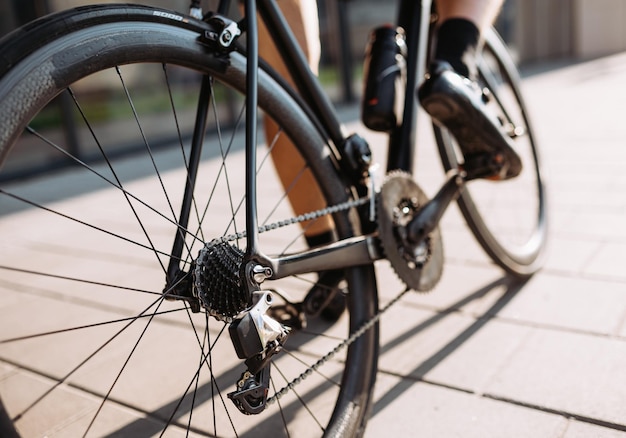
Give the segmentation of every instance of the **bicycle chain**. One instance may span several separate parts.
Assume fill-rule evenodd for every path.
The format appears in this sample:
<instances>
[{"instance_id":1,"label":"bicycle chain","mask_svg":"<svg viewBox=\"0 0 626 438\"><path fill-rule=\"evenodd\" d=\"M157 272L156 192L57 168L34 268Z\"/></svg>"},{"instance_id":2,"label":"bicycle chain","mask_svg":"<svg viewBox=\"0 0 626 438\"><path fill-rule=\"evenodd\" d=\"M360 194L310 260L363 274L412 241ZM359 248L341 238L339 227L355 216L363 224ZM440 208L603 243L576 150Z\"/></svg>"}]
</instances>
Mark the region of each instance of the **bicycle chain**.
<instances>
[{"instance_id":1,"label":"bicycle chain","mask_svg":"<svg viewBox=\"0 0 626 438\"><path fill-rule=\"evenodd\" d=\"M368 197L337 204L315 211L303 214L293 218L287 219L267 225L261 226L258 228L258 232L261 233L310 220L317 219L324 216L364 205L370 202L370 198ZM216 238L205 244L205 249L219 243L223 243L230 242L242 239L246 237L247 233L246 231Z\"/></svg>"},{"instance_id":2,"label":"bicycle chain","mask_svg":"<svg viewBox=\"0 0 626 438\"><path fill-rule=\"evenodd\" d=\"M301 383L309 376L320 368L336 356L336 354L348 347L369 330L381 319L382 315L386 312L402 298L407 293L412 289L406 288L370 319L363 324L347 338L342 341L307 369L272 396L267 399L267 406L276 402L296 386ZM310 220L313 220L331 214L362 206L371 202L371 197L366 197L338 204L281 221L259 227L257 232L262 233ZM247 234L245 230L241 232L216 238L207 243L201 252L209 251L213 246L223 243L231 242L245 238ZM198 257L199 262L204 257ZM202 268L201 262L198 268Z\"/></svg>"},{"instance_id":3,"label":"bicycle chain","mask_svg":"<svg viewBox=\"0 0 626 438\"><path fill-rule=\"evenodd\" d=\"M272 396L267 399L267 406L276 402L285 395L297 385L303 382L309 376L320 368L335 356L340 351L348 347L353 343L361 336L375 325L381 319L382 315L386 312L402 298L402 297L413 289L406 288L394 298L384 307L370 319L366 322L346 339L341 342L330 351L319 359L319 360L286 385Z\"/></svg>"}]
</instances>

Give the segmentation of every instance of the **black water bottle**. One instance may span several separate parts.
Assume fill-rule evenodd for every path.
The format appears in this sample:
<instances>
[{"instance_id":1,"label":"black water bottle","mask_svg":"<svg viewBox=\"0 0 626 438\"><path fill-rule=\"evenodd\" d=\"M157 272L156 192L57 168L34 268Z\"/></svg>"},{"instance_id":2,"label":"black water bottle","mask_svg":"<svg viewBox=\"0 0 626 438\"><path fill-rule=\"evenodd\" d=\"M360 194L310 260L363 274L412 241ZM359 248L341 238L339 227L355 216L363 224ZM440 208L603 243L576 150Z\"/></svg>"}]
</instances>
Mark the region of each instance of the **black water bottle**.
<instances>
[{"instance_id":1,"label":"black water bottle","mask_svg":"<svg viewBox=\"0 0 626 438\"><path fill-rule=\"evenodd\" d=\"M402 110L404 102L404 92L406 81L406 43L403 29L387 26L376 28L371 34L365 54L364 69L364 92L362 106L362 122L370 129L376 131L389 131L402 123Z\"/></svg>"}]
</instances>

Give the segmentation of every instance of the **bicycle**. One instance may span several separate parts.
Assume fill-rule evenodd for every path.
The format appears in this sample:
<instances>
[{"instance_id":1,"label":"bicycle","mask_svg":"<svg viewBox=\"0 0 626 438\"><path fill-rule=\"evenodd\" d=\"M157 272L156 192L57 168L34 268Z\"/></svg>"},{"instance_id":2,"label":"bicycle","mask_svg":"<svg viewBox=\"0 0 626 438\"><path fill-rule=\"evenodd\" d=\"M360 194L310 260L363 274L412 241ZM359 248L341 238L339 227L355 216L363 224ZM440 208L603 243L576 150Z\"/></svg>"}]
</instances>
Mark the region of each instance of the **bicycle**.
<instances>
[{"instance_id":1,"label":"bicycle","mask_svg":"<svg viewBox=\"0 0 626 438\"><path fill-rule=\"evenodd\" d=\"M480 63L480 78L525 163L523 175L505 183L475 180L458 170L463 161L451 136L433 124L447 180L430 201L413 178L417 104L414 92L426 72L432 2L401 0L397 25L404 30L407 49L402 121L391 128L385 180L376 187L370 149L361 137L344 133L335 111L307 64L273 0L245 1L246 17L260 15L272 31L299 90L293 90L257 57L256 20L227 18L229 1L221 1L216 13L203 14L195 1L190 15L145 6L105 5L83 7L45 17L4 38L0 47L0 160L7 170L50 150L72 165L62 172L23 184L4 182L0 188L2 297L0 325L0 393L9 418L26 437L55 431L73 435L188 433L214 436L260 434L359 436L365 430L377 368L378 326L382 314L409 292L430 290L440 278L444 258L438 222L456 198L469 227L489 256L509 274L526 278L540 268L546 238L545 195L537 147L520 92L518 72L496 31L488 32ZM328 206L294 218L267 157L273 143L257 147L258 110L275 120L296 145L305 163L299 173L312 172ZM50 102L60 95L72 104L79 141L101 156L93 165L65 149ZM379 310L374 262L387 259L407 287ZM338 240L322 247L307 248L300 225L331 215ZM519 199L511 199L512 187L535 207L489 222L496 211L485 197L502 195L498 201L512 211ZM136 133L144 153L127 160L114 149L123 133L120 124ZM121 118L114 129L103 122L96 92L103 85L119 103L109 111ZM316 284L317 273L342 268L345 277L332 287ZM170 119L147 122L146 108L162 104ZM161 150L155 146L170 129L177 147ZM273 316L278 308L286 317L283 325ZM187 123L193 128L191 139L182 134ZM244 167L245 182L233 174ZM162 100L154 97L164 85ZM222 126L224 113L232 119Z\"/></svg>"}]
</instances>

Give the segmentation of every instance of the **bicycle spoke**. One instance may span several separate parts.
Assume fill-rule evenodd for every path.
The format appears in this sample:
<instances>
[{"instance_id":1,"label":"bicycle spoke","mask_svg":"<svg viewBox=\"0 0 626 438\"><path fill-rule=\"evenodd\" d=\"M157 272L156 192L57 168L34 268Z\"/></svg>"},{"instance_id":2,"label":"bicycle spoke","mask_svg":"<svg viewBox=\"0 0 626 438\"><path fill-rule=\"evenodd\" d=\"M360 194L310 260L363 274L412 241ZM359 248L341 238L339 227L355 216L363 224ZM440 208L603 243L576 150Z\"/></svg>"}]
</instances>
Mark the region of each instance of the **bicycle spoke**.
<instances>
[{"instance_id":1,"label":"bicycle spoke","mask_svg":"<svg viewBox=\"0 0 626 438\"><path fill-rule=\"evenodd\" d=\"M277 130L257 146L255 175L258 186L259 248L271 255L303 251L306 214L293 214L289 201L294 186L311 176L326 197L324 206L343 206L336 210L315 208L309 222L332 213L338 237L350 236L358 229L357 216L347 212L356 205L345 201L350 189L334 170L323 128L297 100L267 73L260 72L258 107L246 104L246 58L242 53L216 53L195 29L213 26L193 21L182 24L151 13L151 8L128 5L120 17L115 6L107 9L116 20L92 28L86 17L99 16L100 6L87 7L70 13L82 26L61 31L37 45L31 66L48 65L55 80L41 84L41 93L23 102L24 112L17 111L16 146L0 145L2 161L10 167L0 189L0 243L0 300L0 369L2 373L2 399L29 436L56 433L111 435L167 435L181 432L206 436L243 436L261 430L269 435L295 436L297 431L321 432L332 415L333 405L365 405L371 379L353 382L343 396L338 383L347 356L342 353L323 370L315 368L307 381L275 404L270 402L282 380L287 385L315 364L324 339L339 343L349 330L350 318L342 316L336 323L293 333L295 345L272 357L267 409L255 416L242 415L243 406L236 397L248 366L230 340L230 315L203 301L203 282L195 264L213 262L207 269L210 277L230 280L242 271L239 260L224 268L223 260L200 258L210 242L222 241L241 248L247 235L245 174L246 128L252 121L247 114L257 113L276 122ZM268 280L262 287L300 302L315 283L315 272L301 276ZM276 172L274 154L287 136L305 162L291 181L283 183ZM9 180L24 169L29 172L33 156L38 167L49 161L60 170L49 179ZM110 42L113 35L117 39L104 56L89 56L90 64L69 73L68 59L80 60L83 52ZM364 301L375 295L371 274L353 277ZM33 378L32 397L12 390ZM61 115L56 101L49 105L44 100L65 92ZM230 300L228 288L214 286L220 299ZM77 401L81 413L63 411ZM118 26L129 23L128 12L136 13L132 26ZM374 346L372 336L360 350ZM56 411L51 418L41 412Z\"/></svg>"},{"instance_id":2,"label":"bicycle spoke","mask_svg":"<svg viewBox=\"0 0 626 438\"><path fill-rule=\"evenodd\" d=\"M314 414L305 401L300 395L298 391L292 388L293 395L294 394L304 409L308 412L319 428L323 434L324 426L320 422L316 415ZM279 367L275 367L278 372L285 382L289 382L289 381ZM285 424L285 430L287 430L286 423ZM281 409L281 414L282 412L282 406ZM273 391L276 392L276 389Z\"/></svg>"},{"instance_id":3,"label":"bicycle spoke","mask_svg":"<svg viewBox=\"0 0 626 438\"><path fill-rule=\"evenodd\" d=\"M115 324L121 323L122 322L135 321L143 318L169 314L181 311L185 309L179 309L169 310L146 315L136 316L111 320L102 322L66 328L64 329L51 331L24 336L0 340L0 344L7 344L13 342L22 341L52 335L60 334L80 330Z\"/></svg>"},{"instance_id":4,"label":"bicycle spoke","mask_svg":"<svg viewBox=\"0 0 626 438\"><path fill-rule=\"evenodd\" d=\"M124 92L126 96L138 128L146 150L154 168L155 174L159 182L164 195L167 201L168 206L173 218L175 218L176 214L173 207L159 170L154 157L150 143L149 143L141 123L134 104L124 80L119 66L116 66L116 71L118 75Z\"/></svg>"},{"instance_id":5,"label":"bicycle spoke","mask_svg":"<svg viewBox=\"0 0 626 438\"><path fill-rule=\"evenodd\" d=\"M87 285L103 286L109 288L154 295L162 295L162 292L157 292L128 287L101 282L64 276L41 272L0 265L0 269L15 272L44 277L52 279L57 279L69 281Z\"/></svg>"},{"instance_id":6,"label":"bicycle spoke","mask_svg":"<svg viewBox=\"0 0 626 438\"><path fill-rule=\"evenodd\" d=\"M146 249L158 255L160 254L169 257L169 254L158 250L151 246L146 245L128 238L88 223L51 209L32 201L26 199L14 194L7 192L0 188L0 193L27 204L53 214L81 225L103 233L132 244L138 247Z\"/></svg>"},{"instance_id":7,"label":"bicycle spoke","mask_svg":"<svg viewBox=\"0 0 626 438\"><path fill-rule=\"evenodd\" d=\"M64 383L80 369L92 359L108 345L125 331L133 324L145 313L156 304L162 302L163 297L158 299L136 317L131 319L125 326L108 339L61 378L56 381L54 385L37 398L29 405L16 415L14 421L19 419L53 392L57 388Z\"/></svg>"},{"instance_id":8,"label":"bicycle spoke","mask_svg":"<svg viewBox=\"0 0 626 438\"><path fill-rule=\"evenodd\" d=\"M289 350L285 349L285 353L303 365L308 369L312 368L311 364L308 363L301 359L295 354ZM318 369L312 370L320 376L326 381L331 384L338 387L341 385L335 381L327 376ZM312 334L311 332L307 332L308 334ZM288 383L287 379L284 381ZM344 339L339 339L342 341Z\"/></svg>"},{"instance_id":9,"label":"bicycle spoke","mask_svg":"<svg viewBox=\"0 0 626 438\"><path fill-rule=\"evenodd\" d=\"M166 85L169 102L174 120L175 124L179 148L186 171L186 183L191 186L191 177L190 173L189 160L186 154L180 126L179 119L174 100L167 67L167 64L162 64L164 79ZM200 216L196 199L195 193L192 193L191 203L190 207L193 211L199 224L201 225ZM197 240L195 238L189 245L185 239L184 243L186 246L188 256L185 261L188 262L193 247ZM202 232L202 228L200 227L198 231L199 233L199 237L203 242L204 238ZM185 228L179 224L179 231ZM185 230L186 235L190 233ZM212 91L210 94L213 95Z\"/></svg>"},{"instance_id":10,"label":"bicycle spoke","mask_svg":"<svg viewBox=\"0 0 626 438\"><path fill-rule=\"evenodd\" d=\"M134 344L128 356L115 378L108 391L102 398L102 400L97 410L88 426L83 435L86 436L90 430L101 411L104 405L109 399L110 395L118 381L135 352L139 344L143 338L148 328L152 322L156 313L164 301L161 298L158 303L155 313L151 314L145 326L136 342ZM135 322L139 319L136 319L132 322Z\"/></svg>"},{"instance_id":11,"label":"bicycle spoke","mask_svg":"<svg viewBox=\"0 0 626 438\"><path fill-rule=\"evenodd\" d=\"M291 437L289 432L287 418L283 408L282 404L279 399L277 402L281 420L283 425L283 428L285 432L287 437ZM277 389L274 383L274 379L271 379L271 386L274 392L275 393Z\"/></svg>"},{"instance_id":12,"label":"bicycle spoke","mask_svg":"<svg viewBox=\"0 0 626 438\"><path fill-rule=\"evenodd\" d=\"M195 376L193 381L194 385L190 411L189 412L189 418L187 424L188 431L192 425L192 420L194 412L194 408L196 403L196 397L198 393L199 384L200 378L200 371L202 368L204 361L205 363L204 355L206 344L209 340L208 329L208 323L204 331L202 339L202 343L200 346L200 361L198 367L198 371ZM178 409L178 406L174 411L167 425L169 425L173 417ZM197 331L194 326L193 330L197 337ZM181 397L181 402L186 394ZM190 319L191 322L191 316Z\"/></svg>"},{"instance_id":13,"label":"bicycle spoke","mask_svg":"<svg viewBox=\"0 0 626 438\"><path fill-rule=\"evenodd\" d=\"M135 195L129 192L121 186L121 182L116 183L110 180L92 167L67 151L49 139L43 136L31 127L28 125L27 130L30 134L34 135L51 147L61 153L81 167L89 171L111 186L120 191L127 199L128 203L134 211L130 199L136 202L170 223L177 226L179 230L194 238L194 240L201 240L194 234L180 226L175 220L167 217L160 211ZM25 202L32 206L36 206L36 204L29 202ZM108 161L104 152L103 153L103 157ZM113 169L111 167L111 172L115 173Z\"/></svg>"},{"instance_id":14,"label":"bicycle spoke","mask_svg":"<svg viewBox=\"0 0 626 438\"><path fill-rule=\"evenodd\" d=\"M228 146L224 149L223 144L223 137L221 131L218 126L217 135L217 140L219 144L220 152L222 158L218 173L211 191L211 195L208 202L212 199L216 191L219 181L222 176L222 172L226 166L225 161L233 147L238 128L243 124L245 112L245 104L241 109L235 123L231 137L228 142ZM235 209L233 209L232 201L233 195L229 190L228 195L228 200L231 211L231 219L227 226L227 229L223 231L225 235L230 232L232 226L235 234L237 232L237 225L235 221L236 216L240 208L242 203ZM209 205L207 201L207 205L202 216L203 220L205 219Z\"/></svg>"}]
</instances>

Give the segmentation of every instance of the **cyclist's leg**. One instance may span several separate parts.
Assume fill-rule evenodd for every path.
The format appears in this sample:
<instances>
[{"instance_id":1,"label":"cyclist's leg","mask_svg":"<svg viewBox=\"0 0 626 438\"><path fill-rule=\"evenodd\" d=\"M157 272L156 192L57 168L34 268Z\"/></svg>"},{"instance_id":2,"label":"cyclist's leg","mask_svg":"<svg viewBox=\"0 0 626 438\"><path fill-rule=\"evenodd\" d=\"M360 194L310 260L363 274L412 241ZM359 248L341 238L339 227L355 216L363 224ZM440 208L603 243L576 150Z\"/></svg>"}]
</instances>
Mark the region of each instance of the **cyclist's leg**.
<instances>
[{"instance_id":1,"label":"cyclist's leg","mask_svg":"<svg viewBox=\"0 0 626 438\"><path fill-rule=\"evenodd\" d=\"M272 158L280 178L288 194L289 199L294 211L297 215L325 207L324 200L312 175L308 170L299 175L300 169L304 168L304 161L288 138L284 136L278 136L278 126L269 118L265 119L265 130L267 143L272 146ZM278 3L283 13L309 62L312 72L317 73L320 55L319 28L317 16L317 0L284 0ZM265 60L284 78L294 85L288 71L266 27L260 22L259 31L259 54ZM311 223L303 223L304 234L311 247L328 240L332 237L333 224L329 216Z\"/></svg>"},{"instance_id":2,"label":"cyclist's leg","mask_svg":"<svg viewBox=\"0 0 626 438\"><path fill-rule=\"evenodd\" d=\"M295 147L286 136L280 135L277 124L267 116L264 124L267 144L271 147L272 160L295 214L299 215L326 207L325 201L313 176ZM319 26L317 15L317 0L285 0L278 3L308 61L312 71L317 74L320 55ZM338 288L344 277L343 270L332 270L319 273L319 279L307 296L304 307L306 314L317 314L322 311L322 316L333 320L341 314L345 306L345 298ZM329 215L315 220L301 223L303 232L309 248L329 243L335 239L334 225ZM266 27L260 22L259 29L259 54L266 61L284 78L293 85L293 81Z\"/></svg>"},{"instance_id":3,"label":"cyclist's leg","mask_svg":"<svg viewBox=\"0 0 626 438\"><path fill-rule=\"evenodd\" d=\"M448 61L457 72L467 77L475 76L475 54L480 42L483 31L492 25L500 10L503 0L437 0L437 11L440 24L438 34L435 58Z\"/></svg>"},{"instance_id":4,"label":"cyclist's leg","mask_svg":"<svg viewBox=\"0 0 626 438\"><path fill-rule=\"evenodd\" d=\"M504 0L473 0L469 1L463 0L437 0L437 11L440 21L443 22L451 18L464 18L473 22L481 32L491 26L499 13Z\"/></svg>"}]
</instances>

